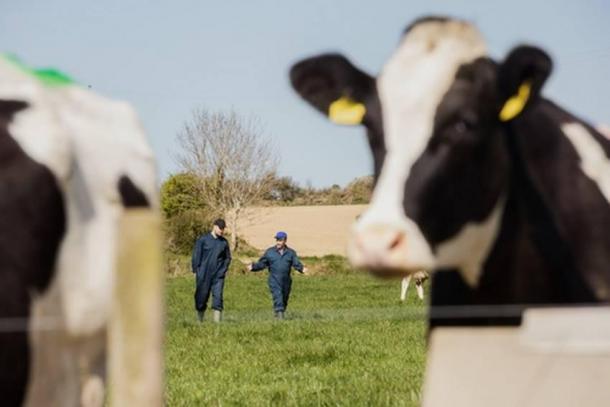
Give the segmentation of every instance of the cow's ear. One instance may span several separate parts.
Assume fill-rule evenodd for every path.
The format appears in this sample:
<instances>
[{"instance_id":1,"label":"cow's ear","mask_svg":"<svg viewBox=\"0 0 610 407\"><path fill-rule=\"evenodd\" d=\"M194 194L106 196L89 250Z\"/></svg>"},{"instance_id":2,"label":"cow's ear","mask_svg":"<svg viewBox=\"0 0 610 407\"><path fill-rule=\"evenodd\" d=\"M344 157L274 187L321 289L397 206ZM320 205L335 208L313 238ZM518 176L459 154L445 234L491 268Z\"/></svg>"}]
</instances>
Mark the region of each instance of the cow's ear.
<instances>
[{"instance_id":1,"label":"cow's ear","mask_svg":"<svg viewBox=\"0 0 610 407\"><path fill-rule=\"evenodd\" d=\"M502 104L499 113L499 119L504 122L510 121L520 115L525 109L529 105L539 97L541 89L552 70L552 61L548 54L538 48L530 46L520 46L513 49L506 58L500 65L498 71L498 81L499 93Z\"/></svg>"},{"instance_id":2,"label":"cow's ear","mask_svg":"<svg viewBox=\"0 0 610 407\"><path fill-rule=\"evenodd\" d=\"M338 54L326 54L308 58L297 63L290 69L290 78L292 85L299 95L335 123L345 125L353 125L362 124L365 119L367 111L367 105L375 95L376 87L374 78L355 67L347 58Z\"/></svg>"}]
</instances>

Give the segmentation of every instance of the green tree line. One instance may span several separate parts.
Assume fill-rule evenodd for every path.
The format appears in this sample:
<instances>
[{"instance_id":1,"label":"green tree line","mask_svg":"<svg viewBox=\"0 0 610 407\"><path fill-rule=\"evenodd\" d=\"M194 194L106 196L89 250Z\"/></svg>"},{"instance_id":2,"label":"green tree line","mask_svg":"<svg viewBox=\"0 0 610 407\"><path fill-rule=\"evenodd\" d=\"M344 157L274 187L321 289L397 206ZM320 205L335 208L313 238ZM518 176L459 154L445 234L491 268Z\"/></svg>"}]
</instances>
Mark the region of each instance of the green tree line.
<instances>
[{"instance_id":1,"label":"green tree line","mask_svg":"<svg viewBox=\"0 0 610 407\"><path fill-rule=\"evenodd\" d=\"M166 237L165 245L169 252L177 254L186 254L190 253L194 241L201 233L209 230L211 224L216 217L227 216L216 209L214 203L216 199L212 196L214 189L206 187L217 182L214 178L204 179L192 173L185 172L172 175L165 180L161 187L161 207L164 218ZM337 185L325 188L315 188L311 186L301 186L289 177L283 177L273 176L261 198L253 205L264 206L294 206L367 204L371 196L373 181L371 176L357 178L344 187Z\"/></svg>"}]
</instances>

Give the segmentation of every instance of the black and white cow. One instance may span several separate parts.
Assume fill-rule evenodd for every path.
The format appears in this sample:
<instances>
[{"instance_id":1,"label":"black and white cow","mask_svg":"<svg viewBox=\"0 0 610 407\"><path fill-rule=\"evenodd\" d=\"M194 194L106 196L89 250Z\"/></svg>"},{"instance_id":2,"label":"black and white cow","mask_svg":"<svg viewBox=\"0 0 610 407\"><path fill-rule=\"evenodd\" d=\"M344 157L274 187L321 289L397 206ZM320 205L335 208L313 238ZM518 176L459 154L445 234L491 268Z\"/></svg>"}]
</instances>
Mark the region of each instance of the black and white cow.
<instances>
[{"instance_id":1,"label":"black and white cow","mask_svg":"<svg viewBox=\"0 0 610 407\"><path fill-rule=\"evenodd\" d=\"M153 154L133 110L125 103L110 101L82 88L56 72L31 70L11 58L0 56L0 396L2 405L77 405L81 403L79 389L86 384L87 377L77 374L103 361L105 349L105 332L111 308L117 255L118 221L125 207L156 208L156 174ZM68 348L72 353L61 353Z\"/></svg>"},{"instance_id":2,"label":"black and white cow","mask_svg":"<svg viewBox=\"0 0 610 407\"><path fill-rule=\"evenodd\" d=\"M443 271L433 274L430 324L478 324L519 323L519 312L505 319L500 315L455 319L434 314L444 306L606 303L610 302L610 142L589 124L541 96L541 90L552 69L551 59L543 50L530 46L517 46L500 63L488 57L483 36L468 22L442 17L426 17L407 27L399 46L376 79L363 72L339 54L326 54L303 60L291 68L290 76L294 89L313 106L338 124L364 124L374 159L376 185L370 207L354 226L348 252L352 264L382 275L408 273L420 269Z\"/></svg>"}]
</instances>

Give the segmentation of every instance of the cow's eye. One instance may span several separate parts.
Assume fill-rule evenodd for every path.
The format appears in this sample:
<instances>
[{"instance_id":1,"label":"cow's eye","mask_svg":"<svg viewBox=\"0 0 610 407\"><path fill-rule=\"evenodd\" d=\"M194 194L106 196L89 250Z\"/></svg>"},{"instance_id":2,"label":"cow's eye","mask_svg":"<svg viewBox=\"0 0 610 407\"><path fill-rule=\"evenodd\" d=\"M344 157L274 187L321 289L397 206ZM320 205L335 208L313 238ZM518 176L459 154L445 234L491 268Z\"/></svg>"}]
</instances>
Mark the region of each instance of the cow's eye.
<instances>
[{"instance_id":1,"label":"cow's eye","mask_svg":"<svg viewBox=\"0 0 610 407\"><path fill-rule=\"evenodd\" d=\"M453 124L453 131L459 134L463 134L464 133L468 130L468 126L466 122L463 120L459 120Z\"/></svg>"},{"instance_id":2,"label":"cow's eye","mask_svg":"<svg viewBox=\"0 0 610 407\"><path fill-rule=\"evenodd\" d=\"M454 138L459 139L463 136L471 133L475 130L476 126L476 122L472 118L465 116L456 119L449 127L450 138Z\"/></svg>"},{"instance_id":3,"label":"cow's eye","mask_svg":"<svg viewBox=\"0 0 610 407\"><path fill-rule=\"evenodd\" d=\"M476 128L475 122L464 117L460 117L449 123L445 127L441 137L437 138L436 141L442 144L451 144L460 143L467 140L471 140L470 135L474 134L474 131Z\"/></svg>"},{"instance_id":4,"label":"cow's eye","mask_svg":"<svg viewBox=\"0 0 610 407\"><path fill-rule=\"evenodd\" d=\"M473 131L476 127L476 119L469 115L465 115L457 119L453 124L453 130L461 134L466 132Z\"/></svg>"}]
</instances>

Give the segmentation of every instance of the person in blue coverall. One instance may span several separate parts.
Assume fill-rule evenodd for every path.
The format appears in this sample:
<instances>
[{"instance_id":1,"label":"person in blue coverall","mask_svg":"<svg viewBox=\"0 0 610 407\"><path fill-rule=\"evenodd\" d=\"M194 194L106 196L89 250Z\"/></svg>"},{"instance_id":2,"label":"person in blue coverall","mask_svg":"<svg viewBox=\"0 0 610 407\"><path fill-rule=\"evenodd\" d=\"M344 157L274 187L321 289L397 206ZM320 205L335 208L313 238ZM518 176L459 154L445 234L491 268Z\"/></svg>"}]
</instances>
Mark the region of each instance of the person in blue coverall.
<instances>
[{"instance_id":1,"label":"person in blue coverall","mask_svg":"<svg viewBox=\"0 0 610 407\"><path fill-rule=\"evenodd\" d=\"M273 300L273 306L276 318L280 319L284 319L284 313L288 304L292 284L291 271L291 267L302 273L306 273L307 270L300 261L295 251L286 245L287 239L287 233L280 231L275 236L276 242L275 246L268 248L258 262L248 265L248 270L254 272L269 268L268 284Z\"/></svg>"},{"instance_id":2,"label":"person in blue coverall","mask_svg":"<svg viewBox=\"0 0 610 407\"><path fill-rule=\"evenodd\" d=\"M211 292L213 298L212 302L213 318L215 322L220 322L222 317L223 305L223 293L225 276L231 261L231 256L229 244L223 236L226 225L224 219L216 219L213 223L212 231L198 238L193 251L192 260L192 271L196 276L196 290L194 296L197 313L199 321L203 321L204 313L207 307L208 300Z\"/></svg>"}]
</instances>

